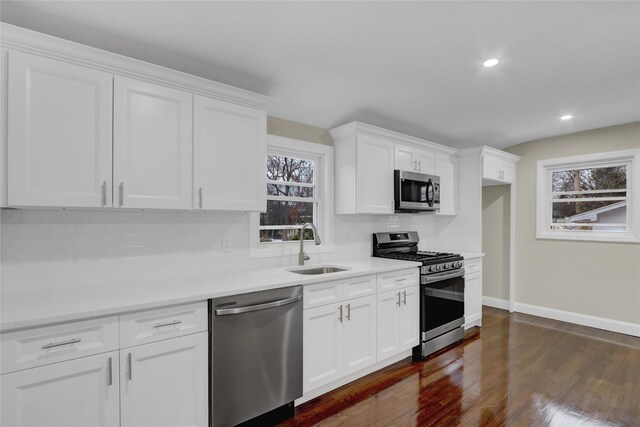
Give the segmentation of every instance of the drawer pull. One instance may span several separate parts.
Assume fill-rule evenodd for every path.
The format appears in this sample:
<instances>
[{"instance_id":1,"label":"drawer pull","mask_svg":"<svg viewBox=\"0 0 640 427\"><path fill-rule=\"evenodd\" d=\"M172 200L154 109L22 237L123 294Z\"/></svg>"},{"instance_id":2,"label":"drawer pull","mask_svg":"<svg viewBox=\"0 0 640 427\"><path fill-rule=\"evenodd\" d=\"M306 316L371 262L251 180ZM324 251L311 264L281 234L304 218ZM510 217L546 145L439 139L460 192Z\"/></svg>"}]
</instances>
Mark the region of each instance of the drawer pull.
<instances>
[{"instance_id":1,"label":"drawer pull","mask_svg":"<svg viewBox=\"0 0 640 427\"><path fill-rule=\"evenodd\" d=\"M110 356L108 359L107 371L108 381L108 386L112 386L113 382L112 367L112 359Z\"/></svg>"},{"instance_id":2,"label":"drawer pull","mask_svg":"<svg viewBox=\"0 0 640 427\"><path fill-rule=\"evenodd\" d=\"M408 279L405 277L401 278L396 278L395 281L398 282L404 281Z\"/></svg>"},{"instance_id":3,"label":"drawer pull","mask_svg":"<svg viewBox=\"0 0 640 427\"><path fill-rule=\"evenodd\" d=\"M56 347L62 346L69 345L81 342L81 339L74 338L69 340L61 342L55 343L49 343L45 345L41 346L43 350Z\"/></svg>"},{"instance_id":4,"label":"drawer pull","mask_svg":"<svg viewBox=\"0 0 640 427\"><path fill-rule=\"evenodd\" d=\"M174 321L163 323L159 323L154 325L153 327L156 328L160 328L169 326L173 326L181 324L183 322L180 320L174 320Z\"/></svg>"}]
</instances>

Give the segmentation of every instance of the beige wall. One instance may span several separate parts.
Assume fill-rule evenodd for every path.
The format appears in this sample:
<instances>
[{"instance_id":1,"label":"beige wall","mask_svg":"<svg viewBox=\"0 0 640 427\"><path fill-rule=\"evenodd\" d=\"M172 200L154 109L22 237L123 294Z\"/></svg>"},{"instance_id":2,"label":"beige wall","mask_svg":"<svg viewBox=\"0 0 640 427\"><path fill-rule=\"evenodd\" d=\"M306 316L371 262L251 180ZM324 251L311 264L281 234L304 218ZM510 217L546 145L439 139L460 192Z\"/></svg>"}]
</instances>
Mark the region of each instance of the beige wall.
<instances>
[{"instance_id":1,"label":"beige wall","mask_svg":"<svg viewBox=\"0 0 640 427\"><path fill-rule=\"evenodd\" d=\"M274 117L268 116L267 121L267 133L273 135L295 139L327 145L333 145L333 141L328 131L325 129L297 122Z\"/></svg>"},{"instance_id":2,"label":"beige wall","mask_svg":"<svg viewBox=\"0 0 640 427\"><path fill-rule=\"evenodd\" d=\"M516 302L562 310L627 322L640 323L640 244L552 240L536 239L536 164L537 160L568 156L640 148L640 123L623 125L539 140L518 145L505 150L523 157L517 166L516 212Z\"/></svg>"},{"instance_id":3,"label":"beige wall","mask_svg":"<svg viewBox=\"0 0 640 427\"><path fill-rule=\"evenodd\" d=\"M485 255L483 261L483 296L505 300L509 300L509 239L510 217L510 186L506 185L486 186L482 188L482 251Z\"/></svg>"}]
</instances>

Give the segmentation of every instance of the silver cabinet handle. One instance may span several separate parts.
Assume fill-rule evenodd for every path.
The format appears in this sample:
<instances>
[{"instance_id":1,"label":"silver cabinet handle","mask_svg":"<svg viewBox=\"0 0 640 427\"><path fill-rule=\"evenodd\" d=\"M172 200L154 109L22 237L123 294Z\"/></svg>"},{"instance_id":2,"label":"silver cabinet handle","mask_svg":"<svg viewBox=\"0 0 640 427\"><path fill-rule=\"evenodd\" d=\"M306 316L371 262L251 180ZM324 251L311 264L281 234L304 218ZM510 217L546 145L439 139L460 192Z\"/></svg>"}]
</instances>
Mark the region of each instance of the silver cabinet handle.
<instances>
[{"instance_id":1,"label":"silver cabinet handle","mask_svg":"<svg viewBox=\"0 0 640 427\"><path fill-rule=\"evenodd\" d=\"M119 207L122 207L124 203L124 184L122 181L119 185Z\"/></svg>"},{"instance_id":2,"label":"silver cabinet handle","mask_svg":"<svg viewBox=\"0 0 640 427\"><path fill-rule=\"evenodd\" d=\"M417 161L414 160L413 162L414 166L414 171L417 171L418 169L417 165Z\"/></svg>"},{"instance_id":3,"label":"silver cabinet handle","mask_svg":"<svg viewBox=\"0 0 640 427\"><path fill-rule=\"evenodd\" d=\"M182 321L180 320L174 320L174 321L163 323L158 323L153 326L153 328L160 328L168 326L172 326L177 325L182 323Z\"/></svg>"},{"instance_id":4,"label":"silver cabinet handle","mask_svg":"<svg viewBox=\"0 0 640 427\"><path fill-rule=\"evenodd\" d=\"M401 304L401 294L399 291L397 294L398 299L397 300L397 305L400 306Z\"/></svg>"},{"instance_id":5,"label":"silver cabinet handle","mask_svg":"<svg viewBox=\"0 0 640 427\"><path fill-rule=\"evenodd\" d=\"M127 359L128 371L127 369L128 376L128 380L132 380L132 354L130 353L128 353Z\"/></svg>"},{"instance_id":6,"label":"silver cabinet handle","mask_svg":"<svg viewBox=\"0 0 640 427\"><path fill-rule=\"evenodd\" d=\"M339 315L338 319L342 324L343 320L343 308L341 304L339 307Z\"/></svg>"},{"instance_id":7,"label":"silver cabinet handle","mask_svg":"<svg viewBox=\"0 0 640 427\"><path fill-rule=\"evenodd\" d=\"M351 309L350 304L351 303L347 304L347 314L346 316L347 320L351 320Z\"/></svg>"},{"instance_id":8,"label":"silver cabinet handle","mask_svg":"<svg viewBox=\"0 0 640 427\"><path fill-rule=\"evenodd\" d=\"M268 309L277 307L289 304L300 301L302 299L302 295L298 295L293 297L280 300L266 302L264 303L246 306L236 307L232 308L218 309L215 310L215 315L228 315L245 313L255 311Z\"/></svg>"},{"instance_id":9,"label":"silver cabinet handle","mask_svg":"<svg viewBox=\"0 0 640 427\"><path fill-rule=\"evenodd\" d=\"M418 161L418 170L421 171L421 161Z\"/></svg>"},{"instance_id":10,"label":"silver cabinet handle","mask_svg":"<svg viewBox=\"0 0 640 427\"><path fill-rule=\"evenodd\" d=\"M81 342L81 339L74 338L69 340L61 342L53 343L49 343L45 345L42 346L42 350L47 349L55 347L73 344Z\"/></svg>"},{"instance_id":11,"label":"silver cabinet handle","mask_svg":"<svg viewBox=\"0 0 640 427\"><path fill-rule=\"evenodd\" d=\"M405 277L401 278L397 278L396 277L395 282L401 282L407 280L407 278Z\"/></svg>"},{"instance_id":12,"label":"silver cabinet handle","mask_svg":"<svg viewBox=\"0 0 640 427\"><path fill-rule=\"evenodd\" d=\"M106 185L108 184L104 180L101 186L101 203L102 207L105 207L107 203L106 190Z\"/></svg>"},{"instance_id":13,"label":"silver cabinet handle","mask_svg":"<svg viewBox=\"0 0 640 427\"><path fill-rule=\"evenodd\" d=\"M199 208L202 209L203 205L203 189L201 186L199 189Z\"/></svg>"},{"instance_id":14,"label":"silver cabinet handle","mask_svg":"<svg viewBox=\"0 0 640 427\"><path fill-rule=\"evenodd\" d=\"M108 385L109 386L111 386L113 384L112 371L112 357L109 357L108 360L107 367Z\"/></svg>"},{"instance_id":15,"label":"silver cabinet handle","mask_svg":"<svg viewBox=\"0 0 640 427\"><path fill-rule=\"evenodd\" d=\"M406 291L407 290L403 291L403 304L406 305L407 303L407 295Z\"/></svg>"}]
</instances>

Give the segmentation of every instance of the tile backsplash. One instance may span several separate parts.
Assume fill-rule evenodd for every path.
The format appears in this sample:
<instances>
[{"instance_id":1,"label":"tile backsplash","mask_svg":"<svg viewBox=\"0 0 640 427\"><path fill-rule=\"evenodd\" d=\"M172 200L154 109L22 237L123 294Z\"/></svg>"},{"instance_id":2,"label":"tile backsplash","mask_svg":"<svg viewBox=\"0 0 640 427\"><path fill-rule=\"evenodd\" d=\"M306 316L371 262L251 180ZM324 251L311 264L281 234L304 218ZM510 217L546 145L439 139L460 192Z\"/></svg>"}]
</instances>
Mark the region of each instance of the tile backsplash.
<instances>
[{"instance_id":1,"label":"tile backsplash","mask_svg":"<svg viewBox=\"0 0 640 427\"><path fill-rule=\"evenodd\" d=\"M1 213L1 264L2 293L9 293L94 285L211 273L236 268L256 268L295 265L296 256L261 258L249 258L249 213L192 212L116 211L21 210L3 209ZM377 216L334 216L334 252L311 255L314 261L329 262L371 254L371 232L386 230L417 229L424 243L437 235L438 224L447 221L439 217L407 215ZM230 240L231 252L222 252L222 239Z\"/></svg>"}]
</instances>

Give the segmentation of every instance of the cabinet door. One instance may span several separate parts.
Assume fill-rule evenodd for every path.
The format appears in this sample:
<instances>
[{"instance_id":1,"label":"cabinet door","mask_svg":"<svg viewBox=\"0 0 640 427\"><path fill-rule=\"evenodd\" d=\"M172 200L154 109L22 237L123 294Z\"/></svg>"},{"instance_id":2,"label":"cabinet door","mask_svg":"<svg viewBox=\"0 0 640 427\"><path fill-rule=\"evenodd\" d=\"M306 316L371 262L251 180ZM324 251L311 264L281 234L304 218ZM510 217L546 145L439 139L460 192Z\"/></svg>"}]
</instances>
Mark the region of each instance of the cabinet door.
<instances>
[{"instance_id":1,"label":"cabinet door","mask_svg":"<svg viewBox=\"0 0 640 427\"><path fill-rule=\"evenodd\" d=\"M121 426L208 426L208 333L198 333L190 335L131 348L120 352L121 380Z\"/></svg>"},{"instance_id":2,"label":"cabinet door","mask_svg":"<svg viewBox=\"0 0 640 427\"><path fill-rule=\"evenodd\" d=\"M118 426L120 422L118 381L119 375L118 352L112 352L25 370L1 376L2 403L1 424L5 426Z\"/></svg>"},{"instance_id":3,"label":"cabinet door","mask_svg":"<svg viewBox=\"0 0 640 427\"><path fill-rule=\"evenodd\" d=\"M198 96L194 96L194 197L196 209L251 211L266 211L266 112L220 100Z\"/></svg>"},{"instance_id":4,"label":"cabinet door","mask_svg":"<svg viewBox=\"0 0 640 427\"><path fill-rule=\"evenodd\" d=\"M367 135L357 135L357 213L384 214L394 212L393 199L393 175L394 153L393 144L388 140Z\"/></svg>"},{"instance_id":5,"label":"cabinet door","mask_svg":"<svg viewBox=\"0 0 640 427\"><path fill-rule=\"evenodd\" d=\"M477 273L465 276L465 328L477 325L481 325L482 309L482 277L481 273Z\"/></svg>"},{"instance_id":6,"label":"cabinet door","mask_svg":"<svg viewBox=\"0 0 640 427\"><path fill-rule=\"evenodd\" d=\"M418 169L417 161L415 157L414 148L412 147L400 144L395 144L394 148L395 154L394 158L395 160L394 165L394 169L397 169L407 171L417 171Z\"/></svg>"},{"instance_id":7,"label":"cabinet door","mask_svg":"<svg viewBox=\"0 0 640 427\"><path fill-rule=\"evenodd\" d=\"M350 300L343 303L344 308L343 337L343 358L342 363L344 376L362 369L375 363L376 359L376 299L374 295Z\"/></svg>"},{"instance_id":8,"label":"cabinet door","mask_svg":"<svg viewBox=\"0 0 640 427\"><path fill-rule=\"evenodd\" d=\"M303 315L303 388L304 393L338 379L342 376L342 358L343 332L342 323L345 319L341 304L331 304L304 310Z\"/></svg>"},{"instance_id":9,"label":"cabinet door","mask_svg":"<svg viewBox=\"0 0 640 427\"><path fill-rule=\"evenodd\" d=\"M130 208L173 209L192 209L192 94L151 83L116 76L114 84L114 188L115 206Z\"/></svg>"},{"instance_id":10,"label":"cabinet door","mask_svg":"<svg viewBox=\"0 0 640 427\"><path fill-rule=\"evenodd\" d=\"M436 173L440 178L440 209L438 212L439 215L457 215L457 159L451 155L442 153L438 153L436 157Z\"/></svg>"},{"instance_id":11,"label":"cabinet door","mask_svg":"<svg viewBox=\"0 0 640 427\"><path fill-rule=\"evenodd\" d=\"M420 333L419 304L420 293L419 286L407 287L401 291L401 305L399 308L398 335L399 351L410 349L419 344Z\"/></svg>"},{"instance_id":12,"label":"cabinet door","mask_svg":"<svg viewBox=\"0 0 640 427\"><path fill-rule=\"evenodd\" d=\"M401 302L401 295L399 290L389 291L377 295L377 360L379 361L399 353L399 338L398 334L399 326L399 310Z\"/></svg>"},{"instance_id":13,"label":"cabinet door","mask_svg":"<svg viewBox=\"0 0 640 427\"><path fill-rule=\"evenodd\" d=\"M9 54L8 78L8 205L15 206L95 207L111 206L112 156L112 75L87 68L11 50Z\"/></svg>"},{"instance_id":14,"label":"cabinet door","mask_svg":"<svg viewBox=\"0 0 640 427\"><path fill-rule=\"evenodd\" d=\"M415 154L415 159L417 163L417 171L421 173L426 174L434 175L436 170L436 156L435 152L427 150L420 149L416 149Z\"/></svg>"}]
</instances>

